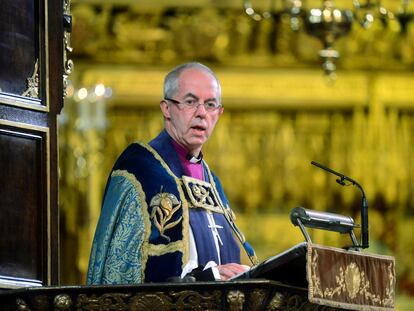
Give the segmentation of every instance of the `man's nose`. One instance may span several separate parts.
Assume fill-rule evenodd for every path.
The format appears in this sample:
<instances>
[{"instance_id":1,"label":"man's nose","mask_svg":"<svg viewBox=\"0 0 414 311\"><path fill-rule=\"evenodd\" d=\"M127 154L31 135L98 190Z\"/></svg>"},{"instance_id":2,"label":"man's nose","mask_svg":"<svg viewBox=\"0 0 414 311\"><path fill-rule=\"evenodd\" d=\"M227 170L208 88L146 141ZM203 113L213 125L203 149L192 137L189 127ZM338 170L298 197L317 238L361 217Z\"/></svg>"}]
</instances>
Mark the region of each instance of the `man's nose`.
<instances>
[{"instance_id":1,"label":"man's nose","mask_svg":"<svg viewBox=\"0 0 414 311\"><path fill-rule=\"evenodd\" d=\"M197 107L196 110L196 114L199 115L206 115L207 113L207 111L203 102L200 102Z\"/></svg>"}]
</instances>

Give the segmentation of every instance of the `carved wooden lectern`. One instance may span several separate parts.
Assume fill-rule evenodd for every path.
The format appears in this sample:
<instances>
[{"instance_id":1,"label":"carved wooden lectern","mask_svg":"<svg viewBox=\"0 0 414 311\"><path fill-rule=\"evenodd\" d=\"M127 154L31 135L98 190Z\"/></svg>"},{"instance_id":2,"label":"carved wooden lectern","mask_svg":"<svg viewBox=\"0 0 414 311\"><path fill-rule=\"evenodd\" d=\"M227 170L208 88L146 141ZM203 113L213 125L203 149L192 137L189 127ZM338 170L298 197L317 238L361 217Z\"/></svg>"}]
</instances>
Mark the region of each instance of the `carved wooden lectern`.
<instances>
[{"instance_id":1,"label":"carved wooden lectern","mask_svg":"<svg viewBox=\"0 0 414 311\"><path fill-rule=\"evenodd\" d=\"M1 310L158 310L280 310L395 310L395 262L393 257L376 255L305 243L301 243L290 249L265 261L233 279L225 282L158 283L135 285L51 287L42 287L21 289L0 293Z\"/></svg>"}]
</instances>

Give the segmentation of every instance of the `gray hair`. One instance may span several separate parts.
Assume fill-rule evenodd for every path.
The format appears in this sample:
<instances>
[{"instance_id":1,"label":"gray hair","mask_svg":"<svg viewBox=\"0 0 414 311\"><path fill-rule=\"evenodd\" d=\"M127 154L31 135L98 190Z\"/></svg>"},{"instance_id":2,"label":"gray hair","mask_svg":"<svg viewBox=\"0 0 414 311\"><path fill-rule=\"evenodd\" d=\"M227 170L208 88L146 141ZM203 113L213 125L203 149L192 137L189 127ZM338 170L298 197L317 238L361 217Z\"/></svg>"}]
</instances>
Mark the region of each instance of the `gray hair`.
<instances>
[{"instance_id":1,"label":"gray hair","mask_svg":"<svg viewBox=\"0 0 414 311\"><path fill-rule=\"evenodd\" d=\"M198 62L190 62L179 65L171 70L166 76L164 80L164 98L171 98L175 95L178 90L179 86L179 78L182 72L188 69L198 69L206 72L210 74L216 81L218 85L219 89L219 99L221 102L221 87L220 83L218 79L212 70L208 67Z\"/></svg>"}]
</instances>

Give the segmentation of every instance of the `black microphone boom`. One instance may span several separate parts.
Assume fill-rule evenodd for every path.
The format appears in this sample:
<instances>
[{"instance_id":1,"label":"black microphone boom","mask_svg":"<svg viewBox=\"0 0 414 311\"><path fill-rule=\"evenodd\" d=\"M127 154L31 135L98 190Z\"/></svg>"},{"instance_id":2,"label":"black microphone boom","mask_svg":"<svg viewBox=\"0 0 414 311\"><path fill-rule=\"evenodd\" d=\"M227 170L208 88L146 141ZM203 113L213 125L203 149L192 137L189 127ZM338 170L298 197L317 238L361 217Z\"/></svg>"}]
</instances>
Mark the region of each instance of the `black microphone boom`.
<instances>
[{"instance_id":1,"label":"black microphone boom","mask_svg":"<svg viewBox=\"0 0 414 311\"><path fill-rule=\"evenodd\" d=\"M362 248L369 248L369 240L368 217L368 203L366 197L365 192L360 184L354 180L340 173L333 170L314 161L311 161L311 165L312 164L339 177L336 181L341 185L346 185L344 181L347 181L359 188L362 193L361 219L361 238L362 242L360 246Z\"/></svg>"}]
</instances>

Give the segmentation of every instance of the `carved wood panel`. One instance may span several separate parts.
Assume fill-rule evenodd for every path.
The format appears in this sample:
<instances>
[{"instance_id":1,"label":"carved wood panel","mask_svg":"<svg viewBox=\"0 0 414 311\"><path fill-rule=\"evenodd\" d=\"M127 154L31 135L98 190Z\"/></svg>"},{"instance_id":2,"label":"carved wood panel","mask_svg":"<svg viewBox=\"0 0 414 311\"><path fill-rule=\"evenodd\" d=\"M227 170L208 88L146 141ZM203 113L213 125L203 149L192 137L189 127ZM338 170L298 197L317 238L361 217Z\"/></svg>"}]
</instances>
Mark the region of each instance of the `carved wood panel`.
<instances>
[{"instance_id":1,"label":"carved wood panel","mask_svg":"<svg viewBox=\"0 0 414 311\"><path fill-rule=\"evenodd\" d=\"M57 192L57 147L56 116L63 104L63 2L56 0L7 0L2 2L0 13L0 156L0 250L0 288L13 288L25 286L48 285L56 285L59 281L58 217Z\"/></svg>"}]
</instances>

